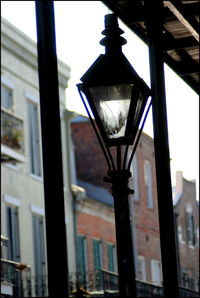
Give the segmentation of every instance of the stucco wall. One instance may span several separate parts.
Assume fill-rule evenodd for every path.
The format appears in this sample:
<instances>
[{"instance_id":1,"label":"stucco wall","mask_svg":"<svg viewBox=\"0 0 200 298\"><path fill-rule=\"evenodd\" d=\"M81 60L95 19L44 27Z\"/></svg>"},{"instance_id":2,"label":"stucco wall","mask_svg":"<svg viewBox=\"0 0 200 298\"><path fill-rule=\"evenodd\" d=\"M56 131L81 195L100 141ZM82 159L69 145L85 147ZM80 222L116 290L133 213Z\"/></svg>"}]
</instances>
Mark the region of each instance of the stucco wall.
<instances>
[{"instance_id":1,"label":"stucco wall","mask_svg":"<svg viewBox=\"0 0 200 298\"><path fill-rule=\"evenodd\" d=\"M2 234L7 236L5 207L10 204L6 198L10 197L17 199L19 216L20 249L21 261L31 265L32 269L32 274L34 275L33 229L32 222L32 216L34 212L38 211L40 216L44 216L44 208L43 177L34 176L30 172L29 140L27 100L32 100L36 103L39 110L39 92L37 62L37 49L36 44L20 31L4 19L2 19L2 24L1 69L3 81L7 80L13 84L13 97L14 105L11 112L14 116L19 117L23 122L24 148L24 154L25 162L19 163L15 166L4 164L1 165L2 175L2 180L1 184L2 188L2 215L1 220ZM70 164L67 158L70 154L69 141L67 137L68 131L67 120L65 116L66 104L65 92L70 74L70 68L62 62L58 62L59 78L59 88L60 104L62 143L64 183L64 189L66 212L66 220L68 249L69 271L75 272L74 226L71 188L70 184L69 169ZM42 154L42 150L40 145L40 153ZM40 135L40 143L41 145L41 133ZM55 242L56 240L57 235L55 235Z\"/></svg>"}]
</instances>

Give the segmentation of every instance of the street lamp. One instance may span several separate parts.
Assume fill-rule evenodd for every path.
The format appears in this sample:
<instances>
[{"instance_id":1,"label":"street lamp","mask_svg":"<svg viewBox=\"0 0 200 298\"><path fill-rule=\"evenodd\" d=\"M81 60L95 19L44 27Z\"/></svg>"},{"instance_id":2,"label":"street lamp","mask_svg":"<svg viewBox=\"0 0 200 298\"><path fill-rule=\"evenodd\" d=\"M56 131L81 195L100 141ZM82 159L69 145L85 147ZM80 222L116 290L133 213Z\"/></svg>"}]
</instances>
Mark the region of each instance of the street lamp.
<instances>
[{"instance_id":1,"label":"street lamp","mask_svg":"<svg viewBox=\"0 0 200 298\"><path fill-rule=\"evenodd\" d=\"M104 177L104 181L112 183L112 191L114 202L118 265L119 281L119 291L121 297L137 297L133 251L132 242L132 235L130 221L128 196L135 191L129 189L128 185L128 181L131 176L130 167L151 103L148 99L151 92L149 88L146 84L138 75L122 52L122 47L127 41L120 35L124 32L119 28L117 18L114 14L107 14L105 17L105 30L101 33L106 36L99 43L105 47L105 54L101 54L87 71L81 78L82 83L77 84L78 90L89 117L94 130L108 165L108 177ZM132 152L128 161L128 153L130 144L132 147ZM117 148L114 153L112 148Z\"/></svg>"}]
</instances>

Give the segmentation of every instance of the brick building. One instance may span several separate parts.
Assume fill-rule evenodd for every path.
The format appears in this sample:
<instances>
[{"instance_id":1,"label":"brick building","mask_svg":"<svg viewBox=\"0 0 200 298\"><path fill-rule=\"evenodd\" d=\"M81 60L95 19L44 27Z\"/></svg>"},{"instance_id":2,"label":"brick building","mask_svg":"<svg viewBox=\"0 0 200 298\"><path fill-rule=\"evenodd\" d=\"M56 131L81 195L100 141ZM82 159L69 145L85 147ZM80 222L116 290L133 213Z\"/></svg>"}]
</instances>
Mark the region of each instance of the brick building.
<instances>
[{"instance_id":1,"label":"brick building","mask_svg":"<svg viewBox=\"0 0 200 298\"><path fill-rule=\"evenodd\" d=\"M185 287L188 287L194 290L199 291L199 203L196 199L196 185L194 181L189 181L185 179L180 171L176 173L176 185L173 190L174 194L174 208L176 216L177 234L177 244L179 260L180 280L181 284Z\"/></svg>"},{"instance_id":2,"label":"brick building","mask_svg":"<svg viewBox=\"0 0 200 298\"><path fill-rule=\"evenodd\" d=\"M77 184L87 191L84 199L78 200L76 205L77 231L78 270L96 270L103 269L111 271L116 271L115 226L113 204L113 200L110 189L110 185L104 182L102 178L106 176L107 170L107 166L95 135L88 119L84 117L79 116L72 121L72 133L75 149L77 176ZM155 170L153 140L147 135L143 133L141 137L131 169L134 177L130 182L130 186L134 188L135 192L134 196L130 196L131 221L133 229L133 243L136 259L136 265L137 279L161 285L162 279L159 234L159 229L157 209Z\"/></svg>"}]
</instances>

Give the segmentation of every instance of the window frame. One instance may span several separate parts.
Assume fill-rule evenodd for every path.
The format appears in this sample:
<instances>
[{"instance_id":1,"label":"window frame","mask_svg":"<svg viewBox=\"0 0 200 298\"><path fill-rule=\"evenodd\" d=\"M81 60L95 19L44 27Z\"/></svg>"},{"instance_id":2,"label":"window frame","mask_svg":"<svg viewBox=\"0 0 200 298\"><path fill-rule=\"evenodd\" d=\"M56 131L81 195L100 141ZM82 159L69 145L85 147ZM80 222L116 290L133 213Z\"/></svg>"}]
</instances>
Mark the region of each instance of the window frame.
<instances>
[{"instance_id":1,"label":"window frame","mask_svg":"<svg viewBox=\"0 0 200 298\"><path fill-rule=\"evenodd\" d=\"M29 166L30 176L37 179L41 180L43 175L42 170L42 161L41 140L41 131L40 127L39 106L39 99L28 92L24 92L27 100L27 109L28 121L27 125L29 138L28 137ZM30 116L31 112L33 114ZM33 127L35 124L35 128Z\"/></svg>"},{"instance_id":2,"label":"window frame","mask_svg":"<svg viewBox=\"0 0 200 298\"><path fill-rule=\"evenodd\" d=\"M162 285L163 279L162 269L162 265L160 261L159 260L151 259L151 283L155 284L156 285ZM154 271L154 267L155 269L154 265L159 265L160 281L155 281L153 277L155 276Z\"/></svg>"},{"instance_id":3,"label":"window frame","mask_svg":"<svg viewBox=\"0 0 200 298\"><path fill-rule=\"evenodd\" d=\"M149 160L145 159L144 162L144 175L145 193L147 207L150 209L152 209L154 208L153 191L152 169L151 162Z\"/></svg>"},{"instance_id":4,"label":"window frame","mask_svg":"<svg viewBox=\"0 0 200 298\"><path fill-rule=\"evenodd\" d=\"M9 239L8 242L8 259L13 261L20 262L21 257L20 254L20 237L19 218L19 210L17 205L6 204L6 211L7 231L7 238ZM14 199L13 197L13 201L14 203Z\"/></svg>"},{"instance_id":5,"label":"window frame","mask_svg":"<svg viewBox=\"0 0 200 298\"><path fill-rule=\"evenodd\" d=\"M6 107L2 105L3 101L2 100L2 89L1 92L1 109L7 111L11 113L14 111L14 83L13 85L12 81L5 77L1 77L1 88L4 87L10 91L11 91L12 99L12 105L10 107Z\"/></svg>"},{"instance_id":6,"label":"window frame","mask_svg":"<svg viewBox=\"0 0 200 298\"><path fill-rule=\"evenodd\" d=\"M115 272L116 274L117 270L117 262L116 249L116 245L113 243L107 243L107 248L108 264L108 271ZM112 262L112 266L111 264Z\"/></svg>"},{"instance_id":7,"label":"window frame","mask_svg":"<svg viewBox=\"0 0 200 298\"><path fill-rule=\"evenodd\" d=\"M133 199L134 201L139 202L140 196L139 178L139 173L138 162L138 158L136 154L135 154L131 163L131 169L130 167L131 175L132 175L130 179L129 180L129 187L134 190Z\"/></svg>"},{"instance_id":8,"label":"window frame","mask_svg":"<svg viewBox=\"0 0 200 298\"><path fill-rule=\"evenodd\" d=\"M186 240L187 244L192 247L195 247L196 243L196 237L195 222L194 215L192 211L185 210L185 226Z\"/></svg>"},{"instance_id":9,"label":"window frame","mask_svg":"<svg viewBox=\"0 0 200 298\"><path fill-rule=\"evenodd\" d=\"M84 235L79 234L78 236L77 234L77 269L78 273L85 272L88 270L88 265L87 248L87 237ZM83 250L83 254L81 251L81 255L79 254L80 250L80 241L82 246L81 250ZM80 265L81 262L83 265L83 269L85 270L81 270ZM83 260L80 262L80 257L83 257Z\"/></svg>"},{"instance_id":10,"label":"window frame","mask_svg":"<svg viewBox=\"0 0 200 298\"><path fill-rule=\"evenodd\" d=\"M93 255L93 265L94 271L101 271L103 268L103 245L102 240L94 238L92 239ZM98 250L98 258L99 258L98 262L100 266L97 265L96 256L95 256L97 249L96 251L96 247Z\"/></svg>"},{"instance_id":11,"label":"window frame","mask_svg":"<svg viewBox=\"0 0 200 298\"><path fill-rule=\"evenodd\" d=\"M138 269L138 279L141 281L145 282L147 281L146 268L146 261L144 256L138 255L137 257L138 267L137 265ZM143 266L141 266L142 268L140 271L140 267L139 263ZM141 270L141 275L140 273ZM141 278L139 277L142 276Z\"/></svg>"},{"instance_id":12,"label":"window frame","mask_svg":"<svg viewBox=\"0 0 200 298\"><path fill-rule=\"evenodd\" d=\"M32 219L33 239L33 247L34 261L34 265L35 275L38 276L37 273L40 271L40 273L43 273L38 275L45 276L47 272L47 267L46 269L47 263L46 256L45 237L45 227L44 216L41 215L36 213L32 213ZM41 263L40 270L38 264L36 264L36 259L38 258ZM39 236L37 233L39 230ZM39 247L39 252L38 250Z\"/></svg>"}]
</instances>

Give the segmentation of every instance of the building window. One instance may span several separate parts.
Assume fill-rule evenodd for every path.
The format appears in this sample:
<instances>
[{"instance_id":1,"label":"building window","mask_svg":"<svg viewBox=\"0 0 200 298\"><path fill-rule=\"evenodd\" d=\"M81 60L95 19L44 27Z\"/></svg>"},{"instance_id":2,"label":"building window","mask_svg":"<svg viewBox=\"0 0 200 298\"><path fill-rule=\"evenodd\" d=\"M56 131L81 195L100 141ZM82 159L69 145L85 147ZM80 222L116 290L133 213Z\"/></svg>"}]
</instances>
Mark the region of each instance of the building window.
<instances>
[{"instance_id":1,"label":"building window","mask_svg":"<svg viewBox=\"0 0 200 298\"><path fill-rule=\"evenodd\" d=\"M153 202L152 185L152 180L151 163L147 160L145 160L144 165L144 177L145 185L146 195L147 207L149 208L153 208Z\"/></svg>"},{"instance_id":2,"label":"building window","mask_svg":"<svg viewBox=\"0 0 200 298\"><path fill-rule=\"evenodd\" d=\"M45 249L44 229L44 224L43 217L41 216L33 215L33 233L34 251L34 255L35 271L35 275L36 277L40 276L44 276L46 274Z\"/></svg>"},{"instance_id":3,"label":"building window","mask_svg":"<svg viewBox=\"0 0 200 298\"><path fill-rule=\"evenodd\" d=\"M187 270L181 269L181 285L186 288L189 288L189 272L188 274Z\"/></svg>"},{"instance_id":4,"label":"building window","mask_svg":"<svg viewBox=\"0 0 200 298\"><path fill-rule=\"evenodd\" d=\"M182 242L186 242L186 232L185 225L186 227L185 218L184 216L180 218L181 236Z\"/></svg>"},{"instance_id":5,"label":"building window","mask_svg":"<svg viewBox=\"0 0 200 298\"><path fill-rule=\"evenodd\" d=\"M184 243L185 243L183 236L182 230L182 226L180 224L178 227L178 238L179 242Z\"/></svg>"},{"instance_id":6,"label":"building window","mask_svg":"<svg viewBox=\"0 0 200 298\"><path fill-rule=\"evenodd\" d=\"M1 85L1 107L7 109L12 109L13 105L13 93L12 89L4 85Z\"/></svg>"},{"instance_id":7,"label":"building window","mask_svg":"<svg viewBox=\"0 0 200 298\"><path fill-rule=\"evenodd\" d=\"M93 239L93 254L94 266L94 270L97 271L102 269L103 265L103 259L102 248L102 244L101 240L95 239Z\"/></svg>"},{"instance_id":8,"label":"building window","mask_svg":"<svg viewBox=\"0 0 200 298\"><path fill-rule=\"evenodd\" d=\"M131 165L131 173L132 175L130 179L128 180L130 181L129 184L130 188L134 190L133 199L136 201L140 200L139 199L139 187L138 170L137 157L135 154Z\"/></svg>"},{"instance_id":9,"label":"building window","mask_svg":"<svg viewBox=\"0 0 200 298\"><path fill-rule=\"evenodd\" d=\"M41 163L40 148L39 131L39 127L38 108L36 103L29 101L28 104L28 110L29 130L29 141L30 161L30 170L32 174L39 176L41 176Z\"/></svg>"},{"instance_id":10,"label":"building window","mask_svg":"<svg viewBox=\"0 0 200 298\"><path fill-rule=\"evenodd\" d=\"M46 282L46 259L45 248L44 227L44 221L42 216L37 215L33 215L33 231L34 259L35 279L35 296L38 297L43 297L44 295L44 286Z\"/></svg>"},{"instance_id":11,"label":"building window","mask_svg":"<svg viewBox=\"0 0 200 298\"><path fill-rule=\"evenodd\" d=\"M7 206L7 236L9 240L8 241L8 259L11 260L18 262L20 261L20 252L19 233L19 225L18 212L18 208L16 207Z\"/></svg>"},{"instance_id":12,"label":"building window","mask_svg":"<svg viewBox=\"0 0 200 298\"><path fill-rule=\"evenodd\" d=\"M162 272L161 263L159 261L155 260L151 260L151 282L154 284L158 285L162 285Z\"/></svg>"},{"instance_id":13,"label":"building window","mask_svg":"<svg viewBox=\"0 0 200 298\"><path fill-rule=\"evenodd\" d=\"M142 281L146 281L146 273L145 262L145 258L142 256L138 256L138 280Z\"/></svg>"},{"instance_id":14,"label":"building window","mask_svg":"<svg viewBox=\"0 0 200 298\"><path fill-rule=\"evenodd\" d=\"M197 226L196 233L197 238L196 236L197 239L196 240L196 245L199 246L199 228Z\"/></svg>"},{"instance_id":15,"label":"building window","mask_svg":"<svg viewBox=\"0 0 200 298\"><path fill-rule=\"evenodd\" d=\"M83 272L87 271L87 245L86 241L87 241L86 237L82 235L78 235L77 240L77 266L78 272Z\"/></svg>"},{"instance_id":16,"label":"building window","mask_svg":"<svg viewBox=\"0 0 200 298\"><path fill-rule=\"evenodd\" d=\"M188 212L185 213L186 225L186 239L188 244L191 245L195 246L196 240L195 234L195 230L194 217L192 213Z\"/></svg>"},{"instance_id":17,"label":"building window","mask_svg":"<svg viewBox=\"0 0 200 298\"><path fill-rule=\"evenodd\" d=\"M112 272L116 272L116 248L114 244L108 243L107 247L108 251L108 270Z\"/></svg>"}]
</instances>

